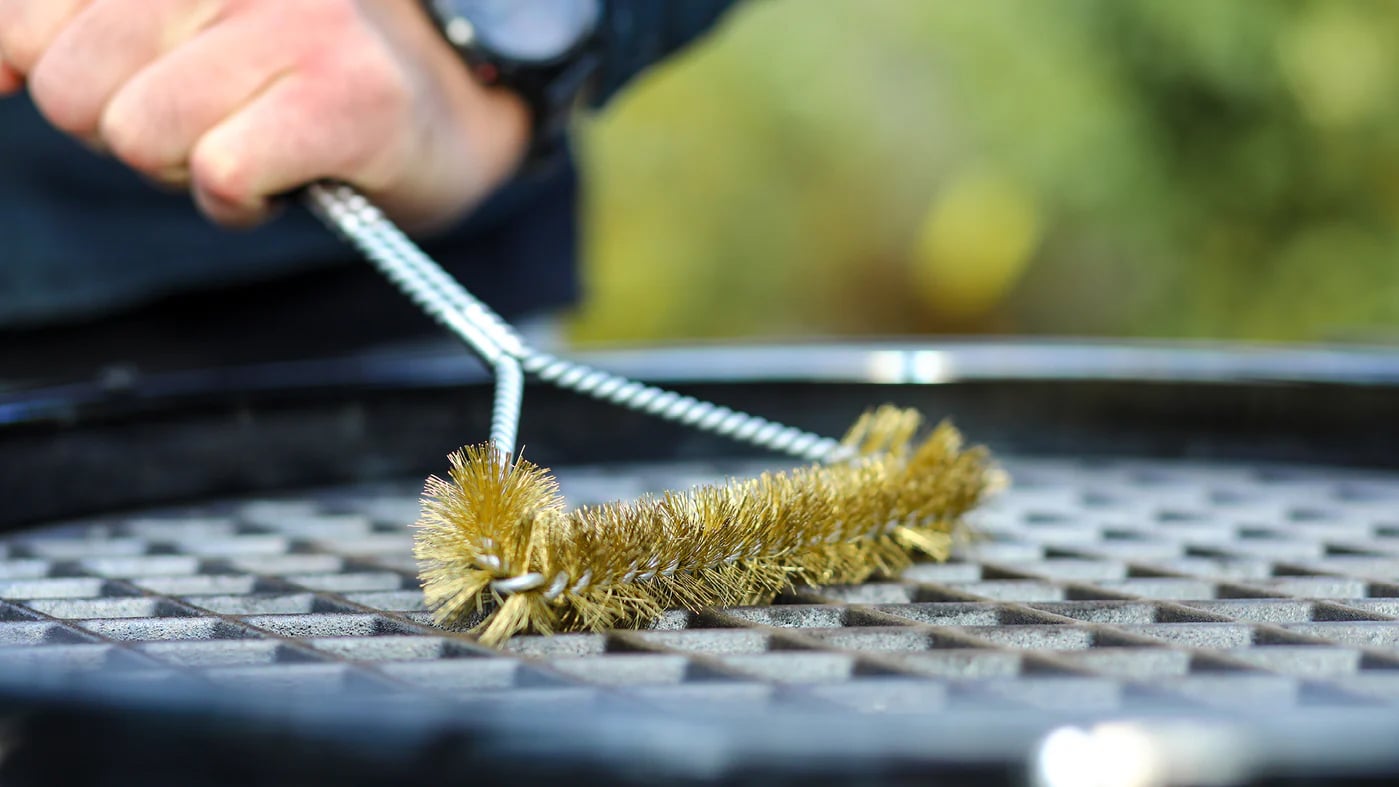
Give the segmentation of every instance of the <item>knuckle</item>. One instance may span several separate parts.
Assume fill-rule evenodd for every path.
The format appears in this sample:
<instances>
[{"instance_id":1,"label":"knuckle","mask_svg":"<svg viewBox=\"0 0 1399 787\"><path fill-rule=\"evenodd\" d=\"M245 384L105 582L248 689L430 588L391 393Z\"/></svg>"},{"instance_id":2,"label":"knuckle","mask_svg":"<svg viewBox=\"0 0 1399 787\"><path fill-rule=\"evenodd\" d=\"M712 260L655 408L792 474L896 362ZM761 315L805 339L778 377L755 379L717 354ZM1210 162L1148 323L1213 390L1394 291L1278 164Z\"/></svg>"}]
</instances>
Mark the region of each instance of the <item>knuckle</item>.
<instances>
[{"instance_id":1,"label":"knuckle","mask_svg":"<svg viewBox=\"0 0 1399 787\"><path fill-rule=\"evenodd\" d=\"M0 51L8 63L22 73L30 73L40 61L48 42L45 37L43 20L61 9L64 4L50 0L2 0L0 4Z\"/></svg>"},{"instance_id":2,"label":"knuckle","mask_svg":"<svg viewBox=\"0 0 1399 787\"><path fill-rule=\"evenodd\" d=\"M4 19L0 19L0 53L8 64L21 73L31 72L39 59L41 51L32 38L26 35L22 29L14 29L8 26Z\"/></svg>"},{"instance_id":3,"label":"knuckle","mask_svg":"<svg viewBox=\"0 0 1399 787\"><path fill-rule=\"evenodd\" d=\"M217 224L230 228L249 227L256 223L257 217L257 209L248 207L228 204L219 197L204 190L196 184L193 194L196 203L200 210L210 219Z\"/></svg>"},{"instance_id":4,"label":"knuckle","mask_svg":"<svg viewBox=\"0 0 1399 787\"><path fill-rule=\"evenodd\" d=\"M145 172L155 171L164 167L168 162L160 161L156 154L155 141L149 128L139 120L139 116L127 109L128 104L114 103L102 117L98 131L100 136L113 156L135 169Z\"/></svg>"},{"instance_id":5,"label":"knuckle","mask_svg":"<svg viewBox=\"0 0 1399 787\"><path fill-rule=\"evenodd\" d=\"M96 122L90 109L86 107L67 81L55 75L52 69L42 66L29 77L30 95L35 105L52 125L68 134L83 135L95 130Z\"/></svg>"},{"instance_id":6,"label":"knuckle","mask_svg":"<svg viewBox=\"0 0 1399 787\"><path fill-rule=\"evenodd\" d=\"M256 201L251 186L253 181L248 163L223 148L206 144L196 149L189 162L189 176L198 189L227 205L247 205Z\"/></svg>"},{"instance_id":7,"label":"knuckle","mask_svg":"<svg viewBox=\"0 0 1399 787\"><path fill-rule=\"evenodd\" d=\"M100 127L99 116L100 110L94 107L89 97L76 93L61 86L54 86L41 80L31 79L29 83L31 98L36 106L52 126L74 137L93 138L99 135Z\"/></svg>"},{"instance_id":8,"label":"knuckle","mask_svg":"<svg viewBox=\"0 0 1399 787\"><path fill-rule=\"evenodd\" d=\"M175 130L181 128L177 113L180 106L180 98L138 79L124 87L111 100L102 112L97 131L114 156L135 169L149 174L166 171L183 164L187 149L182 146L183 139Z\"/></svg>"}]
</instances>

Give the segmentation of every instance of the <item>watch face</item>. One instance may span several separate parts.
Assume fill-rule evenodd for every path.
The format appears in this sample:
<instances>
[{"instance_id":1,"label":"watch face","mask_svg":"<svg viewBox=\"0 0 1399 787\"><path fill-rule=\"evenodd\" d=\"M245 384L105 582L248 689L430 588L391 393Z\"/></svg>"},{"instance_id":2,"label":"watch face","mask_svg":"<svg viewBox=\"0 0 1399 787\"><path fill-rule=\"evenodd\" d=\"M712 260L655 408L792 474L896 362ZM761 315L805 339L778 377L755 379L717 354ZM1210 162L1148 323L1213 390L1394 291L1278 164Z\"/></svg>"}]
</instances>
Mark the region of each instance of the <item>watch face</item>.
<instances>
[{"instance_id":1,"label":"watch face","mask_svg":"<svg viewBox=\"0 0 1399 787\"><path fill-rule=\"evenodd\" d=\"M601 13L600 0L442 0L439 5L447 14L450 27L465 22L469 27L471 42L497 56L521 62L544 63L566 56L595 30Z\"/></svg>"}]
</instances>

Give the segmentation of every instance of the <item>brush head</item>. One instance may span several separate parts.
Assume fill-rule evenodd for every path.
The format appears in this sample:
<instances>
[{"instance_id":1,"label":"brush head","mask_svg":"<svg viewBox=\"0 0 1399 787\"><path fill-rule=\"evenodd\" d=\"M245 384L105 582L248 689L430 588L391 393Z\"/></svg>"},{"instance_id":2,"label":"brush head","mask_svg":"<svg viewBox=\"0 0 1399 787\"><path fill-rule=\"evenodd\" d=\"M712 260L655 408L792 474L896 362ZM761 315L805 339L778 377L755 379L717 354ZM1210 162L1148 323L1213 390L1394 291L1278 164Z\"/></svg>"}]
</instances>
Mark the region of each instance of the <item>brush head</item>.
<instances>
[{"instance_id":1,"label":"brush head","mask_svg":"<svg viewBox=\"0 0 1399 787\"><path fill-rule=\"evenodd\" d=\"M962 516L1006 480L981 449L963 450L960 434L945 422L918 440L922 419L915 411L886 407L862 416L844 439L860 456L841 464L811 466L692 490L568 511L550 474L524 459L506 460L489 444L464 448L451 456L450 481L433 477L427 481L415 543L427 603L439 625L456 629L475 621L483 643L495 645L524 630L542 633L647 625L667 609L768 603L790 583L844 584L901 572L919 553L943 560L963 527Z\"/></svg>"}]
</instances>

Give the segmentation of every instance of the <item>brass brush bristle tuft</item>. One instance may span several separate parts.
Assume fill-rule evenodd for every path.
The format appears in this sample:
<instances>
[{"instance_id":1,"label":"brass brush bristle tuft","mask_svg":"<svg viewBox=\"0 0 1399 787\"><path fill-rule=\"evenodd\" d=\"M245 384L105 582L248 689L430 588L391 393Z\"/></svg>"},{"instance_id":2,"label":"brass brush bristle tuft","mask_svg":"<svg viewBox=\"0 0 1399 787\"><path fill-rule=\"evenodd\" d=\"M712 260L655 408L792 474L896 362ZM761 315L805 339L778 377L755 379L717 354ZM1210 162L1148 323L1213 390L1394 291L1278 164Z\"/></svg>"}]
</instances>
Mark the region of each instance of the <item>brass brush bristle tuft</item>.
<instances>
[{"instance_id":1,"label":"brass brush bristle tuft","mask_svg":"<svg viewBox=\"0 0 1399 787\"><path fill-rule=\"evenodd\" d=\"M479 618L481 641L496 645L523 631L597 630L646 624L668 608L765 603L791 583L855 583L877 573L893 575L910 564L913 552L945 559L965 513L1004 480L981 449L962 450L960 434L946 423L917 441L922 419L916 412L886 406L859 419L842 442L629 379L539 351L445 271L357 191L343 184L319 183L304 192L308 206L429 315L464 343L495 375L490 442L462 449L451 457L450 481L429 479L415 546L427 603L439 625L461 627ZM526 375L600 400L816 463L801 469L639 500L568 511L549 472L514 455Z\"/></svg>"},{"instance_id":2,"label":"brass brush bristle tuft","mask_svg":"<svg viewBox=\"0 0 1399 787\"><path fill-rule=\"evenodd\" d=\"M914 411L885 407L861 417L844 440L859 456L839 464L806 467L689 491L566 511L556 483L544 470L521 458L510 462L489 444L465 448L453 455L449 481L433 477L427 483L415 545L427 601L439 625L457 628L485 616L475 628L484 643L496 645L521 632L593 631L649 624L667 609L768 603L790 583L845 584L902 571L917 552L945 560L964 514L1004 481L982 449L962 450L959 432L944 423L915 443L921 417Z\"/></svg>"}]
</instances>

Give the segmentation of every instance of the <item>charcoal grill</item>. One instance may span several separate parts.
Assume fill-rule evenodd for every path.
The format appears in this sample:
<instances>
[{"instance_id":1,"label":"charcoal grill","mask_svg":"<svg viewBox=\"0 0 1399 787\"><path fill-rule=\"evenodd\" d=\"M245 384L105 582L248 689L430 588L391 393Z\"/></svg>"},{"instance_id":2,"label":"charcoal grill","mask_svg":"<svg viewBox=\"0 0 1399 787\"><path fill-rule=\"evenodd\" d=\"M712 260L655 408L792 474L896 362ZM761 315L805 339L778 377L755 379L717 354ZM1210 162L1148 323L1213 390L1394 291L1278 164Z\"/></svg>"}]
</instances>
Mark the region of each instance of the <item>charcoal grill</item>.
<instances>
[{"instance_id":1,"label":"charcoal grill","mask_svg":"<svg viewBox=\"0 0 1399 787\"><path fill-rule=\"evenodd\" d=\"M591 777L610 781L903 783L934 776L989 783L1075 784L1106 774L1121 784L1260 782L1321 776L1383 779L1399 766L1399 431L1399 355L1384 350L990 342L961 344L675 350L601 355L596 364L833 434L864 407L887 400L947 416L998 453L1016 484L974 519L979 536L947 564L919 563L900 576L851 587L794 588L771 606L670 613L649 631L517 637L498 651L432 626L417 589L409 531L421 482L457 444L485 434L490 396L478 371L455 353L394 355L206 372L100 375L95 381L14 391L0 399L0 494L7 502L0 541L0 780L17 783L61 776L96 783L299 782L332 777L347 784L424 779ZM602 502L781 465L707 437L545 390L531 390L523 438L528 456L553 465L572 503Z\"/></svg>"}]
</instances>

